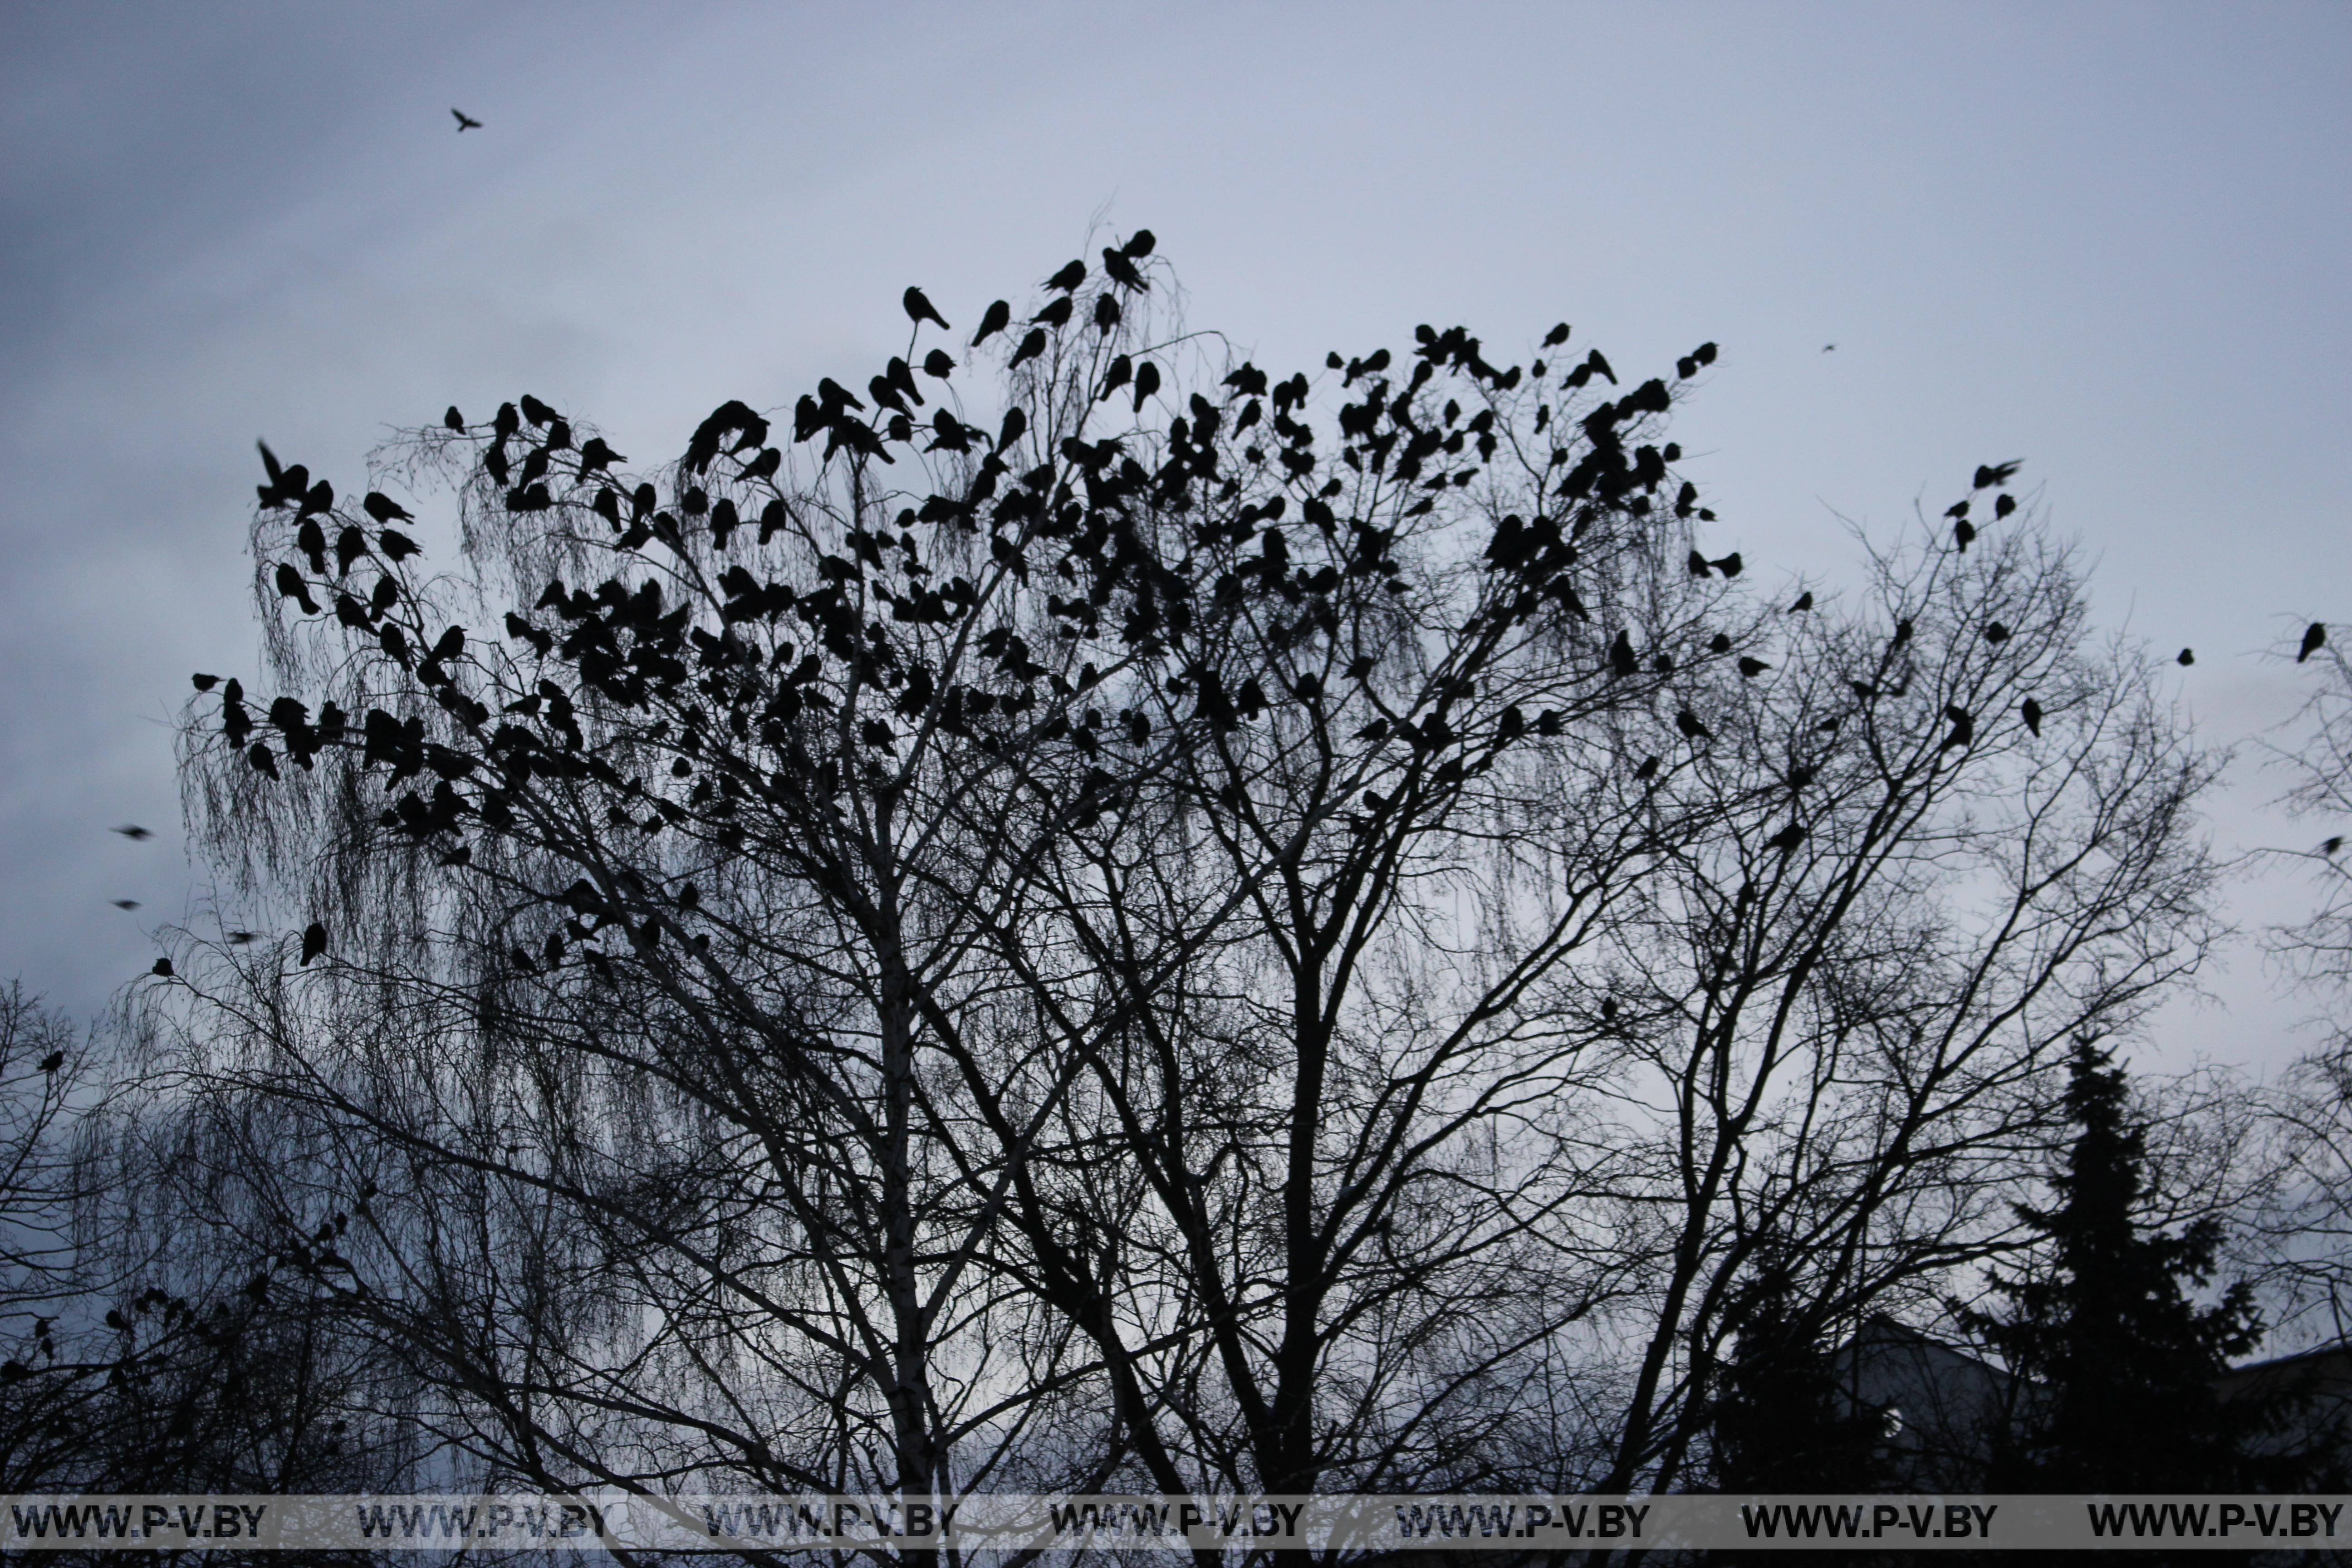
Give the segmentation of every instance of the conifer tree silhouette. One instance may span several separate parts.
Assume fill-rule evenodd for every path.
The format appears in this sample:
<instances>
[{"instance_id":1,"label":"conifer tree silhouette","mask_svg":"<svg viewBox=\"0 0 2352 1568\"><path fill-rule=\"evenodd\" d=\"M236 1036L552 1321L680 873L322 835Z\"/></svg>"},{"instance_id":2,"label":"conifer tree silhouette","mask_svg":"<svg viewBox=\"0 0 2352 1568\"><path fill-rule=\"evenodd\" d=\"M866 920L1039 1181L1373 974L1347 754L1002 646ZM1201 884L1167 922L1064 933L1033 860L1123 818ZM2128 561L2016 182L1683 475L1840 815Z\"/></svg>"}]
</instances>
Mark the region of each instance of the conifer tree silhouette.
<instances>
[{"instance_id":1,"label":"conifer tree silhouette","mask_svg":"<svg viewBox=\"0 0 2352 1568\"><path fill-rule=\"evenodd\" d=\"M1996 1434L1988 1489L1998 1491L2204 1491L2239 1489L2284 1463L2253 1458L2248 1443L2268 1413L2254 1405L2217 1401L2211 1382L2258 1342L2262 1326L2248 1284L2233 1283L2212 1304L2200 1306L2189 1291L2212 1279L2221 1237L2218 1222L2205 1217L2173 1234L2146 1229L2138 1217L2147 1191L2146 1128L2127 1111L2125 1071L2089 1038L2074 1046L2065 1105L2076 1131L2048 1209L2020 1205L2021 1216L2048 1245L2046 1266L1992 1279L2005 1313L1960 1308L1960 1320L2024 1379L2008 1430Z\"/></svg>"},{"instance_id":2,"label":"conifer tree silhouette","mask_svg":"<svg viewBox=\"0 0 2352 1568\"><path fill-rule=\"evenodd\" d=\"M1884 1479L1880 1447L1884 1423L1877 1413L1857 1409L1842 1388L1821 1328L1801 1310L1790 1259L1777 1245L1764 1255L1742 1313L1733 1357L1725 1371L1712 1426L1715 1479L1726 1491L1813 1493L1871 1490Z\"/></svg>"}]
</instances>

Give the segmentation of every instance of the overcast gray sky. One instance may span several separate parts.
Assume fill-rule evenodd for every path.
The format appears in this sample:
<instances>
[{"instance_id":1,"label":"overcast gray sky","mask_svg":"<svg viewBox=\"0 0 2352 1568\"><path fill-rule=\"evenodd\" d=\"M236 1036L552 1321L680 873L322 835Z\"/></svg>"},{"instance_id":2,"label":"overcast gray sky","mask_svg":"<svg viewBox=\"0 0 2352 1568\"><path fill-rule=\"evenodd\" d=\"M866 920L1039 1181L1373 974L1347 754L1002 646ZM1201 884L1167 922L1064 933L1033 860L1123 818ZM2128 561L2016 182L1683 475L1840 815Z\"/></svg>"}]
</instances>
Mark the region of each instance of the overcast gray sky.
<instances>
[{"instance_id":1,"label":"overcast gray sky","mask_svg":"<svg viewBox=\"0 0 2352 1568\"><path fill-rule=\"evenodd\" d=\"M766 405L895 351L900 289L919 282L959 325L1074 255L1092 216L1155 230L1191 292L1191 315L1278 367L1403 341L1424 320L1515 342L1564 317L1621 364L1655 365L1710 337L1725 355L1677 429L1721 515L1720 538L1768 571L1838 579L1854 558L1840 516L1885 528L1958 491L1977 462L2022 457L2055 521L2092 552L2107 623L2199 655L2179 698L2217 742L2257 733L2294 706L2295 673L2257 656L2294 626L2347 615L2352 407L2352 7L2315 5L64 5L0 8L0 970L87 1012L152 959L152 924L192 918L209 893L181 847L169 727L194 670L256 668L245 546L257 435L348 488L384 429L531 391L588 414L640 459L676 450L698 416L728 396ZM2167 1016L2162 1049L2275 1065L2300 1012L2243 950L2210 980L2221 1003ZM2223 848L2317 837L2263 812L2274 785L2246 768L2212 818ZM2302 885L2275 875L2237 897L2250 926L2296 909ZM160 830L144 845L106 832L128 821Z\"/></svg>"}]
</instances>

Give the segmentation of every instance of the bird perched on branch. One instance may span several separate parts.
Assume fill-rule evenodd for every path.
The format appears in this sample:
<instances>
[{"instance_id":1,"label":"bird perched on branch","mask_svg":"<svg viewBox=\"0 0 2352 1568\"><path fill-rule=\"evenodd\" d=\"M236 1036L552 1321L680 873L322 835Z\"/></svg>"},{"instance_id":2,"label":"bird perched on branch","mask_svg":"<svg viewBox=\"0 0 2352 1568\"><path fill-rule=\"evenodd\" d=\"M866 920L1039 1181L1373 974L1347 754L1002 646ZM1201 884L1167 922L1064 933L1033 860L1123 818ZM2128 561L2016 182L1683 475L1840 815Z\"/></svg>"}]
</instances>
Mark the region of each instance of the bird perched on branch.
<instances>
[{"instance_id":1,"label":"bird perched on branch","mask_svg":"<svg viewBox=\"0 0 2352 1568\"><path fill-rule=\"evenodd\" d=\"M2299 664L2305 662L2311 655L2324 646L2326 640L2326 631L2324 623L2315 622L2309 625L2303 637L2295 662Z\"/></svg>"},{"instance_id":2,"label":"bird perched on branch","mask_svg":"<svg viewBox=\"0 0 2352 1568\"><path fill-rule=\"evenodd\" d=\"M912 321L919 325L925 319L935 322L944 331L949 330L949 324L928 299L920 288L909 286L902 297L903 307Z\"/></svg>"}]
</instances>

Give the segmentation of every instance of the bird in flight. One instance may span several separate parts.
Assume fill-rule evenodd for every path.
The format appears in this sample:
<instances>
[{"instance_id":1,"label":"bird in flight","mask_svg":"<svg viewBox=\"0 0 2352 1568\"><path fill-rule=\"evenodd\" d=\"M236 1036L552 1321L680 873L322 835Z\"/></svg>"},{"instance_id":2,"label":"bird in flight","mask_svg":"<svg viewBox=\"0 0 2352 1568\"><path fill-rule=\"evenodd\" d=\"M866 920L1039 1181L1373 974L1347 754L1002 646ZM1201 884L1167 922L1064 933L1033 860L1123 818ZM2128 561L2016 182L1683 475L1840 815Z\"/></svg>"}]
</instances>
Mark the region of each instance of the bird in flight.
<instances>
[{"instance_id":1,"label":"bird in flight","mask_svg":"<svg viewBox=\"0 0 2352 1568\"><path fill-rule=\"evenodd\" d=\"M462 134L466 130L482 128L482 122L466 114L461 110L453 107L451 112L457 121L457 132Z\"/></svg>"},{"instance_id":2,"label":"bird in flight","mask_svg":"<svg viewBox=\"0 0 2352 1568\"><path fill-rule=\"evenodd\" d=\"M116 827L111 830L133 841L143 841L153 837L152 831L138 825L132 824Z\"/></svg>"},{"instance_id":3,"label":"bird in flight","mask_svg":"<svg viewBox=\"0 0 2352 1568\"><path fill-rule=\"evenodd\" d=\"M1835 342L1831 342L1824 345L1822 352L1825 353L1834 352L1839 345Z\"/></svg>"},{"instance_id":4,"label":"bird in flight","mask_svg":"<svg viewBox=\"0 0 2352 1568\"><path fill-rule=\"evenodd\" d=\"M111 901L114 907L126 910L133 910L141 907L139 900L129 899L119 899Z\"/></svg>"}]
</instances>

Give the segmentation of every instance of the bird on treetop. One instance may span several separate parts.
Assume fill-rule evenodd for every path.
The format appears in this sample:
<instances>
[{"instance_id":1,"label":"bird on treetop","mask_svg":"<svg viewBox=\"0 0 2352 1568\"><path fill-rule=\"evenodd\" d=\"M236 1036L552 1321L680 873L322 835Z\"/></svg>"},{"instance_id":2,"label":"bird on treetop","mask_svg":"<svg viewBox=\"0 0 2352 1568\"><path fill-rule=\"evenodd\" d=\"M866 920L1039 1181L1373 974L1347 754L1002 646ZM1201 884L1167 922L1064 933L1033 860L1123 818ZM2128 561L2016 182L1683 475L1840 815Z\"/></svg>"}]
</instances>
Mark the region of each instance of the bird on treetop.
<instances>
[{"instance_id":1,"label":"bird on treetop","mask_svg":"<svg viewBox=\"0 0 2352 1568\"><path fill-rule=\"evenodd\" d=\"M902 296L902 304L910 320L919 325L927 319L937 323L943 330L949 330L949 324L927 298L920 288L909 286Z\"/></svg>"},{"instance_id":2,"label":"bird on treetop","mask_svg":"<svg viewBox=\"0 0 2352 1568\"><path fill-rule=\"evenodd\" d=\"M2310 656L2325 645L2326 638L2326 631L2324 623L2315 622L2309 625L2303 637L2295 662L2300 664L2307 660Z\"/></svg>"}]
</instances>

